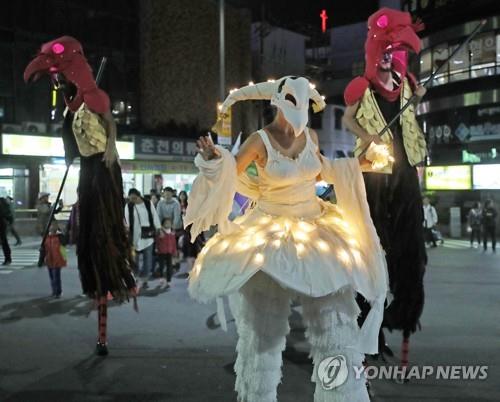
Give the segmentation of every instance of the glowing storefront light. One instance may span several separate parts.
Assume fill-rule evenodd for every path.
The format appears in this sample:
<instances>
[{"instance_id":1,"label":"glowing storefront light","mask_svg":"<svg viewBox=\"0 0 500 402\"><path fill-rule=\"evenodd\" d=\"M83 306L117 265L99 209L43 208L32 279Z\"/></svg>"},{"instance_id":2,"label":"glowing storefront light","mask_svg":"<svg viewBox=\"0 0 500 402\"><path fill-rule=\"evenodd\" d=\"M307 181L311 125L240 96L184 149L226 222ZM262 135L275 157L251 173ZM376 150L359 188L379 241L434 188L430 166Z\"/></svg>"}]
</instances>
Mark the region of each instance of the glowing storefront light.
<instances>
[{"instance_id":1,"label":"glowing storefront light","mask_svg":"<svg viewBox=\"0 0 500 402\"><path fill-rule=\"evenodd\" d=\"M7 155L34 156L55 157L64 157L64 148L62 138L58 137L9 134L2 134L2 154ZM117 149L121 159L128 160L134 159L135 153L134 144L131 142L117 141Z\"/></svg>"}]
</instances>

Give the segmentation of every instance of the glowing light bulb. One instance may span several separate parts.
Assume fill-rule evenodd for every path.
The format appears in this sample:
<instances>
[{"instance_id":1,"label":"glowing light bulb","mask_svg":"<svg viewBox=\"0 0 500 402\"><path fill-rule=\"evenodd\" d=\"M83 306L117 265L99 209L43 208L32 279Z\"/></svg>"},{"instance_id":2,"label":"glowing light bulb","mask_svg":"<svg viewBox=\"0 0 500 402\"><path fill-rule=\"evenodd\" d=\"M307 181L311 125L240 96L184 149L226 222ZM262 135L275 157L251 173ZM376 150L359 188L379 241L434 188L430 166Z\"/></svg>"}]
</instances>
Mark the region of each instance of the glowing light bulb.
<instances>
[{"instance_id":1,"label":"glowing light bulb","mask_svg":"<svg viewBox=\"0 0 500 402\"><path fill-rule=\"evenodd\" d=\"M319 240L318 239L317 244L320 250L325 251L329 251L330 248L328 244L323 240Z\"/></svg>"},{"instance_id":2,"label":"glowing light bulb","mask_svg":"<svg viewBox=\"0 0 500 402\"><path fill-rule=\"evenodd\" d=\"M344 221L341 218L337 217L333 217L332 219L333 223L335 223L337 225L342 225Z\"/></svg>"},{"instance_id":3,"label":"glowing light bulb","mask_svg":"<svg viewBox=\"0 0 500 402\"><path fill-rule=\"evenodd\" d=\"M337 254L341 261L347 264L348 262L349 264L350 260L349 253L345 250L340 250Z\"/></svg>"},{"instance_id":4,"label":"glowing light bulb","mask_svg":"<svg viewBox=\"0 0 500 402\"><path fill-rule=\"evenodd\" d=\"M275 80L271 78L266 80L268 81L266 82L275 82Z\"/></svg>"},{"instance_id":5,"label":"glowing light bulb","mask_svg":"<svg viewBox=\"0 0 500 402\"><path fill-rule=\"evenodd\" d=\"M360 265L362 263L362 259L361 254L359 250L351 250L351 252L357 264Z\"/></svg>"},{"instance_id":6,"label":"glowing light bulb","mask_svg":"<svg viewBox=\"0 0 500 402\"><path fill-rule=\"evenodd\" d=\"M305 232L298 230L293 233L294 238L298 240L305 241L309 240L309 237Z\"/></svg>"},{"instance_id":7,"label":"glowing light bulb","mask_svg":"<svg viewBox=\"0 0 500 402\"><path fill-rule=\"evenodd\" d=\"M323 95L321 95L321 98L324 100L327 98Z\"/></svg>"},{"instance_id":8,"label":"glowing light bulb","mask_svg":"<svg viewBox=\"0 0 500 402\"><path fill-rule=\"evenodd\" d=\"M348 240L348 242L351 246L356 247L360 246L359 245L358 241L356 239L352 238Z\"/></svg>"},{"instance_id":9,"label":"glowing light bulb","mask_svg":"<svg viewBox=\"0 0 500 402\"><path fill-rule=\"evenodd\" d=\"M247 84L250 86L254 85L254 83L255 82L251 81Z\"/></svg>"},{"instance_id":10,"label":"glowing light bulb","mask_svg":"<svg viewBox=\"0 0 500 402\"><path fill-rule=\"evenodd\" d=\"M315 230L315 226L314 225L304 221L300 221L297 225L301 230L308 233L313 231Z\"/></svg>"},{"instance_id":11,"label":"glowing light bulb","mask_svg":"<svg viewBox=\"0 0 500 402\"><path fill-rule=\"evenodd\" d=\"M283 229L281 225L277 223L275 223L271 226L270 230L274 232L278 231L282 231Z\"/></svg>"},{"instance_id":12,"label":"glowing light bulb","mask_svg":"<svg viewBox=\"0 0 500 402\"><path fill-rule=\"evenodd\" d=\"M264 261L264 255L261 253L257 253L254 258L254 262L258 264L262 264Z\"/></svg>"},{"instance_id":13,"label":"glowing light bulb","mask_svg":"<svg viewBox=\"0 0 500 402\"><path fill-rule=\"evenodd\" d=\"M229 245L229 241L227 240L225 240L220 243L220 250L221 252L225 251L228 247Z\"/></svg>"},{"instance_id":14,"label":"glowing light bulb","mask_svg":"<svg viewBox=\"0 0 500 402\"><path fill-rule=\"evenodd\" d=\"M297 253L300 258L303 254L305 250L305 248L304 244L300 243L297 243L296 246Z\"/></svg>"},{"instance_id":15,"label":"glowing light bulb","mask_svg":"<svg viewBox=\"0 0 500 402\"><path fill-rule=\"evenodd\" d=\"M315 89L316 88L315 84L311 83L309 83L309 85L311 89Z\"/></svg>"},{"instance_id":16,"label":"glowing light bulb","mask_svg":"<svg viewBox=\"0 0 500 402\"><path fill-rule=\"evenodd\" d=\"M271 219L272 218L268 216L264 216L259 219L259 223L263 225L270 223Z\"/></svg>"},{"instance_id":17,"label":"glowing light bulb","mask_svg":"<svg viewBox=\"0 0 500 402\"><path fill-rule=\"evenodd\" d=\"M250 246L249 239L241 239L237 247L238 250L241 251L247 250Z\"/></svg>"},{"instance_id":18,"label":"glowing light bulb","mask_svg":"<svg viewBox=\"0 0 500 402\"><path fill-rule=\"evenodd\" d=\"M257 227L253 226L246 228L245 233L248 236L250 236L256 233L258 229Z\"/></svg>"}]
</instances>

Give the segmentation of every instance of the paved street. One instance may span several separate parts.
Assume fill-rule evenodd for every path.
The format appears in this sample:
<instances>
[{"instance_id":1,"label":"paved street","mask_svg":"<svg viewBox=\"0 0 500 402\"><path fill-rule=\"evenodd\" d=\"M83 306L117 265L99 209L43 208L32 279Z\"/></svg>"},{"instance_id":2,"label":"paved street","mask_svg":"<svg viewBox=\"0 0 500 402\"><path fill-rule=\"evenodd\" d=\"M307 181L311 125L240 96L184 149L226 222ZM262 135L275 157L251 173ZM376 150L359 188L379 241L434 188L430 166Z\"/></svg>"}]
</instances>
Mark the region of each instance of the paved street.
<instances>
[{"instance_id":1,"label":"paved street","mask_svg":"<svg viewBox=\"0 0 500 402\"><path fill-rule=\"evenodd\" d=\"M50 402L165 401L193 402L206 401L227 402L237 400L233 391L234 377L231 371L236 339L234 323L230 322L228 333L222 333L213 317L214 305L196 305L187 295L185 278L176 278L171 291L161 291L154 285L139 298L140 312L135 314L131 304L111 307L109 326L110 356L101 359L92 355L96 333L96 315L91 303L81 296L73 255L70 268L63 270L63 298L59 300L49 298L49 279L45 269L23 267L36 261L36 247L34 242L14 251L14 261L20 261L0 274L0 402ZM426 304L421 331L412 337L410 360L413 365L489 365L487 380L464 381L458 380L413 380L403 385L387 380L373 380L374 402L424 401L429 402L490 402L500 400L500 256L469 248L467 242L452 239L437 249L429 250L430 263L426 277ZM292 330L285 355L283 382L279 389L279 402L312 401L313 387L309 381L312 368L308 359L300 316L300 307L295 307L291 318ZM399 355L400 333L387 336L390 346Z\"/></svg>"}]
</instances>

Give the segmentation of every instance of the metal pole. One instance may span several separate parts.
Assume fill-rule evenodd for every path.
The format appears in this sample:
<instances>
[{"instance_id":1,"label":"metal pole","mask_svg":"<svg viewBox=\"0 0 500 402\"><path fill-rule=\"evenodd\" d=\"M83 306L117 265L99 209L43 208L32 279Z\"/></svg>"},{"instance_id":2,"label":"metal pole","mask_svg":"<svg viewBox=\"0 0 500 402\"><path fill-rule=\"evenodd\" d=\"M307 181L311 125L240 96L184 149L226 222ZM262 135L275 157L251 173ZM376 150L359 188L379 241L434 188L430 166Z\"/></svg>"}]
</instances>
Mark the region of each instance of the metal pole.
<instances>
[{"instance_id":1,"label":"metal pole","mask_svg":"<svg viewBox=\"0 0 500 402\"><path fill-rule=\"evenodd\" d=\"M219 43L220 47L219 62L219 98L222 103L225 98L225 36L225 18L224 11L225 7L224 4L224 0L219 0Z\"/></svg>"}]
</instances>

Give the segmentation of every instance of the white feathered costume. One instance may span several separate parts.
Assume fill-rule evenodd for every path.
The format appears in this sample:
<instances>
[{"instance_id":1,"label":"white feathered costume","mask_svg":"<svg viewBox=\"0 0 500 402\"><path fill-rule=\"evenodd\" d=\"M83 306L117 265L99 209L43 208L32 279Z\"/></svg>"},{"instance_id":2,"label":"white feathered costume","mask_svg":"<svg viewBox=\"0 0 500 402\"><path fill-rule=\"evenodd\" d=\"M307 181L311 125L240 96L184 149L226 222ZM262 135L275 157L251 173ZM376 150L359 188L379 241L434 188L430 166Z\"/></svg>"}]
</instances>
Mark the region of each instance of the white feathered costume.
<instances>
[{"instance_id":1,"label":"white feathered costume","mask_svg":"<svg viewBox=\"0 0 500 402\"><path fill-rule=\"evenodd\" d=\"M384 254L370 216L358 159L341 159L332 161L318 156L317 145L312 141L307 127L309 100L313 100L313 109L318 112L326 106L322 98L304 77L284 77L279 80L244 87L230 94L221 107L222 116L235 101L250 99L268 99L281 110L297 136L306 135L306 146L295 159L284 156L273 145L265 130L258 131L266 148L268 158L264 168L257 165L258 179L250 178L244 173L237 177L236 160L228 150L218 146L221 158L206 161L198 154L195 160L200 172L193 185L185 221L186 226L191 224L191 239L212 225L218 225L218 233L209 240L196 261L189 279L189 292L192 297L205 303L224 295L232 295L233 308L239 336L237 347L238 356L235 367L237 378L235 388L242 402L272 402L277 400L277 387L281 378L282 353L289 328L290 299L300 298L315 367L312 379L316 382L315 401L369 402L364 378L356 379L353 366L361 367L364 353L377 353L379 331L388 284ZM255 206L231 223L228 219L235 191L255 200ZM323 180L333 184L338 201L336 205L324 202L315 196L315 182L319 173ZM362 328L358 329L357 318L360 311L355 301L355 292L361 293L373 306ZM321 361L339 355L345 356L331 360L330 365L344 365L348 373L346 381L339 386L332 376L336 371Z\"/></svg>"}]
</instances>

